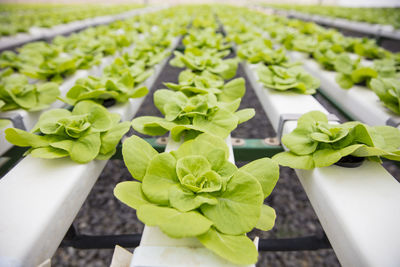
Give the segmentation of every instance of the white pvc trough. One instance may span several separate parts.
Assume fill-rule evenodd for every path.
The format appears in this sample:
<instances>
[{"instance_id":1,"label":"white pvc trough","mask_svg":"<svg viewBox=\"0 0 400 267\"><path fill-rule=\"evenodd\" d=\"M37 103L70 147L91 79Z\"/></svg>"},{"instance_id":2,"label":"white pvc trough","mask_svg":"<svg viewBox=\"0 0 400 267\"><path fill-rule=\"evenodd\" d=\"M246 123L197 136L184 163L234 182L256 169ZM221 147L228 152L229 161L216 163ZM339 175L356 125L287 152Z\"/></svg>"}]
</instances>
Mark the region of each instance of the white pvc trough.
<instances>
[{"instance_id":1,"label":"white pvc trough","mask_svg":"<svg viewBox=\"0 0 400 267\"><path fill-rule=\"evenodd\" d=\"M67 158L49 160L34 158L27 156L0 180L0 266L14 267L36 266L50 258L55 252L105 165L107 161L95 160L87 164L78 164ZM110 112L119 113L124 120L128 120L134 116L144 99L144 98L131 99L128 103L110 108ZM165 65L165 60L156 67L157 71L149 79L147 86L151 87L160 73L160 68ZM177 44L176 40L173 45Z\"/></svg>"},{"instance_id":2,"label":"white pvc trough","mask_svg":"<svg viewBox=\"0 0 400 267\"><path fill-rule=\"evenodd\" d=\"M345 168L334 165L307 171L303 170L295 170L340 262L344 266L358 266L362 267L369 266L400 266L400 254L397 250L400 246L400 185L379 163L366 161L362 166L355 168ZM283 94L279 101L271 91L259 85L254 87L261 103L269 103L264 108L276 130L276 122L289 111L297 109L298 115L313 110L317 107L316 101L312 96L294 95L287 95ZM283 133L291 132L297 126L297 121L288 121L283 124ZM253 75L249 77L251 84L258 84ZM248 64L244 63L246 72L250 71ZM287 106L292 106L288 111Z\"/></svg>"},{"instance_id":3,"label":"white pvc trough","mask_svg":"<svg viewBox=\"0 0 400 267\"><path fill-rule=\"evenodd\" d=\"M133 16L163 9L164 7L149 7L145 8L140 8L128 11L120 14L103 16L76 21L65 24L56 25L51 28L47 28L33 27L26 33L20 33L15 35L2 37L0 39L0 51L20 46L26 43L37 41L45 39L49 39L53 38L58 35L64 35L90 27L113 22L113 21L126 19Z\"/></svg>"},{"instance_id":4,"label":"white pvc trough","mask_svg":"<svg viewBox=\"0 0 400 267\"><path fill-rule=\"evenodd\" d=\"M293 10L289 10L275 9L277 14L302 20L310 21L328 26L362 33L379 37L383 37L396 40L400 40L400 30L397 30L391 25L372 24L367 22L353 21L347 19L339 18L332 18L315 15L299 12Z\"/></svg>"},{"instance_id":5,"label":"white pvc trough","mask_svg":"<svg viewBox=\"0 0 400 267\"><path fill-rule=\"evenodd\" d=\"M185 267L189 266L194 267L233 267L237 266L218 256L211 251L207 249L195 238L181 238L179 239L171 238L166 235L157 227L151 227L145 226L140 244L134 251L130 266L131 267ZM166 147L166 152L172 151L178 149L181 143L169 139L168 143ZM233 151L230 136L225 140L230 150L230 155L229 160L234 163ZM258 238L255 241L257 247ZM256 265L249 265L249 267L253 267Z\"/></svg>"},{"instance_id":6,"label":"white pvc trough","mask_svg":"<svg viewBox=\"0 0 400 267\"><path fill-rule=\"evenodd\" d=\"M0 266L35 266L52 256L61 241L105 165L107 161L93 161L87 164L77 164L67 158L51 160L33 158L28 156L0 180L0 214L2 219L0 223ZM126 117L133 117L138 109L144 98L144 97L112 109L116 112Z\"/></svg>"},{"instance_id":7,"label":"white pvc trough","mask_svg":"<svg viewBox=\"0 0 400 267\"><path fill-rule=\"evenodd\" d=\"M349 89L342 89L335 80L336 72L323 70L315 60L307 58L305 58L304 54L297 52L290 52L290 56L294 59L299 60L303 63L303 67L311 74L315 77L320 79L321 85L319 90L331 100L351 117L369 125L387 125L389 119L400 120L400 116L383 106L378 97L372 90L365 87L359 86L356 85Z\"/></svg>"}]
</instances>

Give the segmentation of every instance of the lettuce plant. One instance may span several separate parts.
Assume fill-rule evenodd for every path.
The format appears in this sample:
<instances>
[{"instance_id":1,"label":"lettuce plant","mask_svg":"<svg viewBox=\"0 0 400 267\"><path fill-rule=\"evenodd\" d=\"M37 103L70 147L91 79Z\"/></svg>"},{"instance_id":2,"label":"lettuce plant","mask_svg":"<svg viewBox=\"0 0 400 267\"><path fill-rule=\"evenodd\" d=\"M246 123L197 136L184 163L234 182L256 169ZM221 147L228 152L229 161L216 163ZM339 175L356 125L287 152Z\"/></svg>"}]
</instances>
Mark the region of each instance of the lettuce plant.
<instances>
[{"instance_id":1,"label":"lettuce plant","mask_svg":"<svg viewBox=\"0 0 400 267\"><path fill-rule=\"evenodd\" d=\"M289 47L293 50L299 51L301 52L312 53L318 46L318 41L315 37L311 36L303 35L296 35L295 39L294 37L291 43L291 48L290 46L286 48L290 48Z\"/></svg>"},{"instance_id":2,"label":"lettuce plant","mask_svg":"<svg viewBox=\"0 0 400 267\"><path fill-rule=\"evenodd\" d=\"M49 80L56 82L62 82L64 77L73 74L81 63L79 59L71 55L63 54L65 55L55 57L47 60L37 66L27 66L21 69L20 72L34 79Z\"/></svg>"},{"instance_id":3,"label":"lettuce plant","mask_svg":"<svg viewBox=\"0 0 400 267\"><path fill-rule=\"evenodd\" d=\"M131 98L137 98L145 96L148 92L147 86L135 87L135 80L128 72L119 79L113 79L106 76L101 77L101 78L90 76L86 78L82 78L77 80L75 85L67 92L66 97L62 100L73 106L80 101L87 100L94 100L101 103L105 100L112 99L122 103L127 102Z\"/></svg>"},{"instance_id":4,"label":"lettuce plant","mask_svg":"<svg viewBox=\"0 0 400 267\"><path fill-rule=\"evenodd\" d=\"M361 39L357 38L353 38L354 43L350 52L354 52L360 56L370 59L382 59L388 56L389 56L390 52L389 52L377 45L375 40L366 38Z\"/></svg>"},{"instance_id":5,"label":"lettuce plant","mask_svg":"<svg viewBox=\"0 0 400 267\"><path fill-rule=\"evenodd\" d=\"M374 64L373 66L374 68L377 72L380 78L400 78L400 72L398 72L398 71L395 60L391 59L381 59L379 60L374 60Z\"/></svg>"},{"instance_id":6,"label":"lettuce plant","mask_svg":"<svg viewBox=\"0 0 400 267\"><path fill-rule=\"evenodd\" d=\"M337 44L333 44L328 41L323 41L321 42L320 42L317 48L312 54L313 58L315 59L321 64L324 69L332 71L334 70L334 63L337 57L343 52L344 52L343 47Z\"/></svg>"},{"instance_id":7,"label":"lettuce plant","mask_svg":"<svg viewBox=\"0 0 400 267\"><path fill-rule=\"evenodd\" d=\"M137 211L138 218L148 226L157 226L167 235L173 238L195 237L207 248L226 260L236 264L252 264L256 262L258 254L255 246L245 234L255 228L267 231L273 228L276 215L272 208L263 204L264 199L270 195L279 177L279 166L267 157L252 162L238 169L235 165L228 161L229 151L224 141L217 137L201 133L196 139L184 142L177 151L158 153L147 142L134 135L124 141L122 151L125 163L129 171L137 181L127 181L119 183L114 190L114 194L119 200Z\"/></svg>"},{"instance_id":8,"label":"lettuce plant","mask_svg":"<svg viewBox=\"0 0 400 267\"><path fill-rule=\"evenodd\" d=\"M119 79L124 75L128 74L134 78L135 84L139 84L143 82L153 74L154 70L151 68L147 69L145 62L141 61L138 61L134 64L130 64L128 60L124 57L117 57L113 63L105 67L103 71L103 75L110 78Z\"/></svg>"},{"instance_id":9,"label":"lettuce plant","mask_svg":"<svg viewBox=\"0 0 400 267\"><path fill-rule=\"evenodd\" d=\"M5 51L1 53L0 58L0 67L5 68L9 67L15 70L18 70L34 68L42 64L47 60L52 59L56 57L60 54L60 50L52 45L45 42L33 42L26 44L17 50L20 52L18 54L11 51Z\"/></svg>"},{"instance_id":10,"label":"lettuce plant","mask_svg":"<svg viewBox=\"0 0 400 267\"><path fill-rule=\"evenodd\" d=\"M192 30L183 38L182 42L186 48L193 48L193 47L201 49L207 49L212 48L221 51L229 49L231 46L231 44L227 43L225 39L222 34L216 33L213 28L207 27L208 28L197 30L199 29Z\"/></svg>"},{"instance_id":11,"label":"lettuce plant","mask_svg":"<svg viewBox=\"0 0 400 267\"><path fill-rule=\"evenodd\" d=\"M239 107L241 99L239 98L231 102L218 102L217 97L213 94L201 94L188 97L183 93L179 91L175 92L167 89L161 89L154 92L154 102L156 106L165 117L165 118L146 116L136 118L132 121L132 125L135 130L143 134L152 135L162 135L170 131L172 139L179 141L183 134L185 139L190 139L203 132L213 134L222 138L226 138L231 131L235 129L237 125L250 119L254 116L254 109L244 109L236 111Z\"/></svg>"},{"instance_id":12,"label":"lettuce plant","mask_svg":"<svg viewBox=\"0 0 400 267\"><path fill-rule=\"evenodd\" d=\"M23 109L31 111L41 110L46 108L57 99L60 93L57 83L48 82L39 84L29 84L27 77L21 74L12 73L12 69L7 69L0 74L1 81L0 82L0 111L6 111L18 109Z\"/></svg>"},{"instance_id":13,"label":"lettuce plant","mask_svg":"<svg viewBox=\"0 0 400 267\"><path fill-rule=\"evenodd\" d=\"M265 87L276 90L281 91L285 91L289 90L297 92L303 94L314 94L319 86L320 84L319 80L305 72L303 68L298 66L289 68L285 68L280 66L272 66L259 65L257 69L257 73L260 81Z\"/></svg>"},{"instance_id":14,"label":"lettuce plant","mask_svg":"<svg viewBox=\"0 0 400 267\"><path fill-rule=\"evenodd\" d=\"M63 77L72 73L75 72L81 61L75 56L71 54L63 53L56 46L42 42L35 42L24 45L20 50L18 54L8 51L3 52L0 58L0 67L10 67L29 77L36 79L47 80L58 82L62 81Z\"/></svg>"},{"instance_id":15,"label":"lettuce plant","mask_svg":"<svg viewBox=\"0 0 400 267\"><path fill-rule=\"evenodd\" d=\"M290 67L289 59L286 54L286 51L282 48L276 50L272 49L272 45L271 45L269 40L265 39L265 40L256 39L256 40L244 44L239 47L238 52L238 56L252 64L263 63L266 65L278 65L286 67Z\"/></svg>"},{"instance_id":16,"label":"lettuce plant","mask_svg":"<svg viewBox=\"0 0 400 267\"><path fill-rule=\"evenodd\" d=\"M191 96L197 94L216 94L218 101L226 102L230 102L243 97L245 93L245 80L242 78L236 78L225 84L223 78L217 75L211 73L207 71L203 71L200 75L195 74L190 70L185 70L180 73L179 78L179 84L169 83L164 83L167 87L173 90L184 92L187 96Z\"/></svg>"},{"instance_id":17,"label":"lettuce plant","mask_svg":"<svg viewBox=\"0 0 400 267\"><path fill-rule=\"evenodd\" d=\"M227 37L227 40L231 41L239 45L241 45L251 41L259 39L263 39L262 34L255 29L246 27L247 26L243 25L239 22L233 27L227 23L223 23L225 28L229 34Z\"/></svg>"},{"instance_id":18,"label":"lettuce plant","mask_svg":"<svg viewBox=\"0 0 400 267\"><path fill-rule=\"evenodd\" d=\"M56 109L50 110L42 114L31 132L27 132L16 128L9 128L5 130L6 140L15 145L25 147L32 147L26 152L34 157L44 158L49 159L67 157L68 156L74 161L80 163L87 163L95 159L105 160L111 157L116 152L116 146L124 134L130 129L130 122L124 122L120 123L120 115L111 113L104 107L91 101L81 101L76 105L72 111L64 109Z\"/></svg>"},{"instance_id":19,"label":"lettuce plant","mask_svg":"<svg viewBox=\"0 0 400 267\"><path fill-rule=\"evenodd\" d=\"M139 43L130 53L124 53L123 58L127 64L131 66L137 64L139 60L139 62L143 63L146 68L151 67L159 63L170 54L169 50L165 49L165 47L160 45L161 40L156 40L159 42L151 44L146 42L146 38L143 43ZM150 39L148 42L152 41Z\"/></svg>"},{"instance_id":20,"label":"lettuce plant","mask_svg":"<svg viewBox=\"0 0 400 267\"><path fill-rule=\"evenodd\" d=\"M324 113L317 111L313 111L305 114L298 119L297 128L290 133L283 136L282 143L288 150L275 155L273 158L281 165L299 169L312 169L318 167L322 167L329 166L339 161L341 158L349 155L357 157L365 157L371 160L380 161L380 157L384 157L393 160L400 160L400 130L396 128L388 126L379 126L371 127L359 122L348 122L341 124L331 124Z\"/></svg>"},{"instance_id":21,"label":"lettuce plant","mask_svg":"<svg viewBox=\"0 0 400 267\"><path fill-rule=\"evenodd\" d=\"M347 54L343 53L344 54L339 55L334 62L334 66L336 71L338 72L336 76L336 81L343 89L347 89L352 88L354 84L358 84L365 83L368 85L369 81L373 78L377 78L378 74L373 68L369 67L364 67L360 65L360 59L353 61Z\"/></svg>"},{"instance_id":22,"label":"lettuce plant","mask_svg":"<svg viewBox=\"0 0 400 267\"><path fill-rule=\"evenodd\" d=\"M376 94L386 107L395 113L400 115L400 80L393 78L379 78L375 79L372 79L370 83L371 88Z\"/></svg>"},{"instance_id":23,"label":"lettuce plant","mask_svg":"<svg viewBox=\"0 0 400 267\"><path fill-rule=\"evenodd\" d=\"M214 74L219 75L226 80L233 78L236 74L236 72L238 65L238 59L226 59L224 60L220 58L211 56L209 54L205 54L201 56L198 56L190 53L188 54L183 54L178 51L174 51L175 59L171 60L170 65L177 67L185 67L195 72L200 73L206 70Z\"/></svg>"}]
</instances>

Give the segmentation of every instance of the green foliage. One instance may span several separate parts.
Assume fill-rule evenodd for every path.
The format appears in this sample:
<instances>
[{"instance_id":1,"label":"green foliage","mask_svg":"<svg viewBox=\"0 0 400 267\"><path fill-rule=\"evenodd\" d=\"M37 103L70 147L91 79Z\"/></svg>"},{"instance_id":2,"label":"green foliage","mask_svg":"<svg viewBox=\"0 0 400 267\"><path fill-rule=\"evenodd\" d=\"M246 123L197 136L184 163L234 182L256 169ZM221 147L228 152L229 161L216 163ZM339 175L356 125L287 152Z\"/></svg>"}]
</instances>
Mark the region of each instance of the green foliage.
<instances>
[{"instance_id":1,"label":"green foliage","mask_svg":"<svg viewBox=\"0 0 400 267\"><path fill-rule=\"evenodd\" d=\"M18 109L23 109L31 111L41 110L46 108L57 99L60 93L57 84L53 83L30 84L26 76L19 74L13 73L11 69L7 69L0 74L1 81L0 82L0 111L6 111Z\"/></svg>"},{"instance_id":2,"label":"green foliage","mask_svg":"<svg viewBox=\"0 0 400 267\"><path fill-rule=\"evenodd\" d=\"M171 132L171 137L178 142L183 134L186 139L190 139L203 132L213 134L222 138L226 138L231 131L235 129L237 125L250 119L254 116L254 109L245 109L236 111L239 107L241 98L238 98L231 102L218 102L217 97L213 94L204 94L194 95L189 97L180 91L175 92L167 89L161 89L154 92L154 102L156 106L166 118L146 116L137 118L132 121L132 125L135 130L141 133L149 135L162 135L169 131Z\"/></svg>"},{"instance_id":3,"label":"green foliage","mask_svg":"<svg viewBox=\"0 0 400 267\"><path fill-rule=\"evenodd\" d=\"M20 32L28 32L31 27L40 27L47 28L55 26L55 25L69 23L73 21L86 19L96 17L98 16L111 15L128 11L142 6L137 4L113 5L81 5L49 4L23 4L19 3L15 4L10 3L4 4L3 2L0 6L0 11L2 12L2 16L0 26L0 36L14 35Z\"/></svg>"},{"instance_id":4,"label":"green foliage","mask_svg":"<svg viewBox=\"0 0 400 267\"><path fill-rule=\"evenodd\" d=\"M275 214L273 209L263 204L263 200L271 193L277 181L279 174L279 166L267 157L253 162L239 169L235 165L228 161L229 151L224 141L217 137L206 134L200 134L197 138L185 142L175 151L158 154L148 143L136 136L129 137L123 144L123 152L124 160L133 177L141 182L130 181L119 183L114 190L114 194L120 201L137 210L138 218L147 225L159 227L164 233L173 238L192 237L197 237L204 246L213 251L218 255L236 264L251 264L257 262L257 250L251 240L244 235L255 227L268 230L274 226Z\"/></svg>"},{"instance_id":5,"label":"green foliage","mask_svg":"<svg viewBox=\"0 0 400 267\"><path fill-rule=\"evenodd\" d=\"M294 5L281 4L272 6L282 9L289 9L311 14L316 14L331 17L343 18L356 21L361 21L376 24L387 24L392 25L396 28L400 28L400 15L399 8L379 8L375 7L371 8L361 7L354 7L332 6L328 6L324 5L322 9L320 5Z\"/></svg>"},{"instance_id":6,"label":"green foliage","mask_svg":"<svg viewBox=\"0 0 400 267\"><path fill-rule=\"evenodd\" d=\"M201 55L196 55L191 53L187 53L183 54L181 52L175 51L175 58L169 63L173 66L182 68L185 67L195 72L200 73L206 71L220 76L225 80L233 78L235 76L238 64L238 59L226 59L224 60L209 53L204 53Z\"/></svg>"},{"instance_id":7,"label":"green foliage","mask_svg":"<svg viewBox=\"0 0 400 267\"><path fill-rule=\"evenodd\" d=\"M183 38L182 42L185 47L185 54L187 50L192 50L194 47L203 51L208 50L223 51L225 54L231 46L225 39L221 33L216 33L214 28L208 27L199 29L193 28L188 32L188 34Z\"/></svg>"},{"instance_id":8,"label":"green foliage","mask_svg":"<svg viewBox=\"0 0 400 267\"><path fill-rule=\"evenodd\" d=\"M135 88L135 82L133 77L128 73L127 73L119 79L114 79L104 76L100 78L95 77L91 76L84 78L78 79L75 85L70 89L66 95L65 99L61 99L70 105L74 105L80 101L87 100L94 100L100 104L105 100L110 99L114 99L118 102L122 103L126 102L131 98L136 98L145 96L148 92L148 89L144 86Z\"/></svg>"},{"instance_id":9,"label":"green foliage","mask_svg":"<svg viewBox=\"0 0 400 267\"><path fill-rule=\"evenodd\" d=\"M372 68L368 67L364 67L359 64L360 59L354 61L346 54L342 54L337 56L334 62L334 67L337 72L336 79L337 83L344 89L349 89L355 84L359 84L364 83L369 84L369 82L372 78L376 78L379 74Z\"/></svg>"},{"instance_id":10,"label":"green foliage","mask_svg":"<svg viewBox=\"0 0 400 267\"><path fill-rule=\"evenodd\" d=\"M223 78L208 71L204 71L199 75L190 70L185 70L180 73L178 80L180 84L166 83L164 84L170 89L183 92L186 96L192 96L198 94L214 94L219 101L226 102L230 102L235 100L244 96L245 92L245 80L241 78L234 79L229 82L225 84Z\"/></svg>"},{"instance_id":11,"label":"green foliage","mask_svg":"<svg viewBox=\"0 0 400 267\"><path fill-rule=\"evenodd\" d=\"M314 94L319 86L319 80L306 73L303 68L298 66L294 67L286 68L278 66L271 66L259 65L257 69L257 73L259 78L259 81L267 88L283 91L291 90L302 94Z\"/></svg>"},{"instance_id":12,"label":"green foliage","mask_svg":"<svg viewBox=\"0 0 400 267\"><path fill-rule=\"evenodd\" d=\"M25 147L31 147L27 153L34 157L47 158L49 159L69 156L74 161L80 163L87 163L95 159L109 159L116 151L116 146L124 134L129 130L130 122L119 123L120 115L110 113L103 107L91 101L80 101L74 108L72 112L65 109L56 109L50 110L42 114L31 132L27 132L16 128L9 128L5 130L7 141L15 145Z\"/></svg>"},{"instance_id":13,"label":"green foliage","mask_svg":"<svg viewBox=\"0 0 400 267\"><path fill-rule=\"evenodd\" d=\"M395 113L400 115L400 80L393 78L380 78L376 79L372 79L370 83L371 88L376 94L386 107Z\"/></svg>"},{"instance_id":14,"label":"green foliage","mask_svg":"<svg viewBox=\"0 0 400 267\"><path fill-rule=\"evenodd\" d=\"M263 63L266 65L277 65L285 67L288 67L292 65L289 61L287 54L286 56L286 51L282 48L275 50L272 48L272 44L270 40L266 39L254 39L239 46L238 51L238 56L252 64Z\"/></svg>"},{"instance_id":15,"label":"green foliage","mask_svg":"<svg viewBox=\"0 0 400 267\"><path fill-rule=\"evenodd\" d=\"M290 133L283 136L282 142L289 151L279 153L272 158L281 165L301 169L312 169L318 167L322 167L329 166L337 162L343 157L350 155L357 157L365 157L375 161L382 157L394 160L400 160L400 130L396 128L388 126L379 126L371 127L359 122L348 122L341 124L335 124L329 123L326 115L318 111L312 111L301 116L298 121L297 128Z\"/></svg>"},{"instance_id":16,"label":"green foliage","mask_svg":"<svg viewBox=\"0 0 400 267\"><path fill-rule=\"evenodd\" d=\"M322 66L324 69L332 71L335 69L334 61L335 63L336 59L344 50L340 45L329 43L331 42L325 41L321 41L323 42L320 42L317 48L312 54L313 58L317 60Z\"/></svg>"},{"instance_id":17,"label":"green foliage","mask_svg":"<svg viewBox=\"0 0 400 267\"><path fill-rule=\"evenodd\" d=\"M189 18L183 15L179 19L171 19L173 15L170 11L160 12L133 17L122 21L116 21L109 24L88 28L68 36L56 36L51 43L43 42L32 42L17 48L17 52L5 51L0 54L0 68L10 68L19 73L38 80L48 80L59 83L80 69L87 69L99 64L104 57L114 55L135 42L136 47L132 53L125 53L122 58L125 65L112 68L111 74L119 73L119 77L112 78L121 78L121 72L126 71L125 64L129 67L132 75L138 84L152 74L150 68L167 56L169 52L166 48L170 45L172 36L176 35L184 28ZM163 25L155 26L160 21L164 21Z\"/></svg>"}]
</instances>

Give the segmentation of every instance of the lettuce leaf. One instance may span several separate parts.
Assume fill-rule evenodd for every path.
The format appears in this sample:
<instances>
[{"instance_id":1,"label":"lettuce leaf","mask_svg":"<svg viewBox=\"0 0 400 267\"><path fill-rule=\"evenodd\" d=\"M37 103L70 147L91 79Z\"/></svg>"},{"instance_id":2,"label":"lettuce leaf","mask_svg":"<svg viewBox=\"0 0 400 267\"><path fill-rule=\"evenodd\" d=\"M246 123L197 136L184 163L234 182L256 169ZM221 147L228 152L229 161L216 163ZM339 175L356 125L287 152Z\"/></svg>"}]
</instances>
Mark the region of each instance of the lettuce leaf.
<instances>
[{"instance_id":1,"label":"lettuce leaf","mask_svg":"<svg viewBox=\"0 0 400 267\"><path fill-rule=\"evenodd\" d=\"M312 111L305 114L299 118L297 128L290 133L283 136L282 142L289 151L279 153L272 158L281 165L301 169L312 169L318 167L322 167L329 166L337 162L343 157L350 155L357 157L364 157L375 160L383 157L395 160L400 160L400 130L396 128L388 126L377 126L373 127L357 122L348 122L341 124L330 124L325 114L318 111Z\"/></svg>"}]
</instances>

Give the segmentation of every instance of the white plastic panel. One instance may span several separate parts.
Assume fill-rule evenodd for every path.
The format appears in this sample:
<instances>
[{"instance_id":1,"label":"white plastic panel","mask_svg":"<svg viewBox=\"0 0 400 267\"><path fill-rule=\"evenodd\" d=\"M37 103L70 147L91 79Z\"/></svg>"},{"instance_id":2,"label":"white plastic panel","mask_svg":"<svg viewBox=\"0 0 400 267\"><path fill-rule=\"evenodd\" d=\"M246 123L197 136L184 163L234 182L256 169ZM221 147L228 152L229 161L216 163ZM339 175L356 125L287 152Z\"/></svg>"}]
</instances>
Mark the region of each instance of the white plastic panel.
<instances>
[{"instance_id":1,"label":"white plastic panel","mask_svg":"<svg viewBox=\"0 0 400 267\"><path fill-rule=\"evenodd\" d=\"M334 165L327 167L310 170L295 170L298 176L340 262L344 266L358 266L362 267L375 266L395 267L400 265L400 255L398 251L400 244L400 204L400 185L380 164L375 162L365 161L362 166L355 168L345 168ZM285 124L284 133L290 132L295 128L297 123L292 121Z\"/></svg>"},{"instance_id":2,"label":"white plastic panel","mask_svg":"<svg viewBox=\"0 0 400 267\"><path fill-rule=\"evenodd\" d=\"M290 52L290 56L295 59L301 60L305 69L315 77L320 79L321 83L320 90L330 99L351 117L370 125L386 125L387 120L392 117L395 118L400 118L400 116L390 111L390 110L383 106L378 97L373 91L365 87L359 86L354 86L350 89L342 89L335 80L336 72L326 71L321 68L316 61L304 58L304 54L297 52Z\"/></svg>"},{"instance_id":3,"label":"white plastic panel","mask_svg":"<svg viewBox=\"0 0 400 267\"><path fill-rule=\"evenodd\" d=\"M324 17L316 15L308 14L291 10L274 9L276 14L303 20L310 21L333 27L349 30L376 36L380 36L396 40L400 40L400 30L394 29L392 25L371 24L369 23L349 20L340 18L328 17ZM271 8L263 8L267 10L271 10Z\"/></svg>"}]
</instances>

